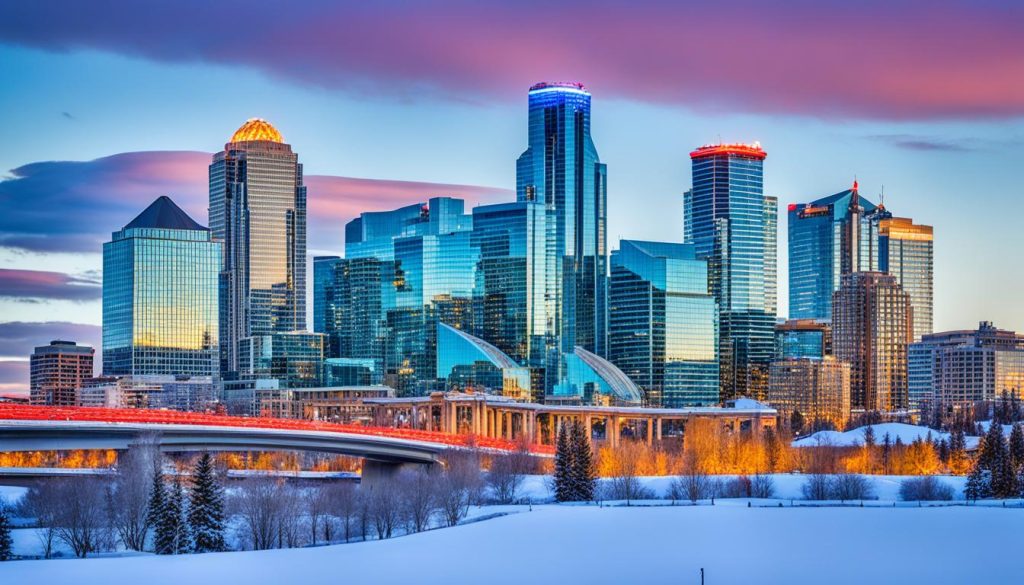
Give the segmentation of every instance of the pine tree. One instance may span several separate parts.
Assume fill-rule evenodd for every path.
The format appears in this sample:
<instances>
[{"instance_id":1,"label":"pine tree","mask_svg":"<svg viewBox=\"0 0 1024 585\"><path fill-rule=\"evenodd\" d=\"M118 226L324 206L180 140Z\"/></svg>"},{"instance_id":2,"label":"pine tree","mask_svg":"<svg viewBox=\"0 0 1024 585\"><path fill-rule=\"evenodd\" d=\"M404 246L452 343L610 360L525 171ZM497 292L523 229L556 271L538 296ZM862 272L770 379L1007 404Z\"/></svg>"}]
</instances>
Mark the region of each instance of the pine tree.
<instances>
[{"instance_id":1,"label":"pine tree","mask_svg":"<svg viewBox=\"0 0 1024 585\"><path fill-rule=\"evenodd\" d=\"M997 498L1005 498L1014 497L1018 494L1017 483L1017 473L1013 467L1005 441L999 441L992 454L992 460L990 468L990 489L993 496Z\"/></svg>"},{"instance_id":2,"label":"pine tree","mask_svg":"<svg viewBox=\"0 0 1024 585\"><path fill-rule=\"evenodd\" d=\"M575 491L573 484L572 475L574 454L570 442L570 432L567 424L563 422L557 432L554 476L553 480L556 501L563 502L576 500Z\"/></svg>"},{"instance_id":3,"label":"pine tree","mask_svg":"<svg viewBox=\"0 0 1024 585\"><path fill-rule=\"evenodd\" d=\"M168 496L161 469L158 463L155 467L151 487L148 511L148 522L154 528L153 545L155 554L171 554L173 550L173 534L168 530L171 526L166 520L168 509Z\"/></svg>"},{"instance_id":4,"label":"pine tree","mask_svg":"<svg viewBox=\"0 0 1024 585\"><path fill-rule=\"evenodd\" d=\"M572 436L571 443L573 451L573 480L577 501L590 501L594 499L596 488L596 470L589 439L586 434L585 425L580 421L574 421L572 429Z\"/></svg>"},{"instance_id":5,"label":"pine tree","mask_svg":"<svg viewBox=\"0 0 1024 585\"><path fill-rule=\"evenodd\" d=\"M1009 453L1010 459L1014 468L1019 471L1024 464L1024 426L1020 423L1015 423L1012 429L1009 440Z\"/></svg>"},{"instance_id":6,"label":"pine tree","mask_svg":"<svg viewBox=\"0 0 1024 585\"><path fill-rule=\"evenodd\" d=\"M191 551L191 542L186 519L186 504L184 492L180 481L176 479L171 490L169 490L167 510L165 520L169 525L170 532L173 536L171 554L184 554Z\"/></svg>"},{"instance_id":7,"label":"pine tree","mask_svg":"<svg viewBox=\"0 0 1024 585\"><path fill-rule=\"evenodd\" d=\"M888 474L890 470L892 451L892 446L890 434L887 431L883 437L882 450L882 459L883 473Z\"/></svg>"},{"instance_id":8,"label":"pine tree","mask_svg":"<svg viewBox=\"0 0 1024 585\"><path fill-rule=\"evenodd\" d=\"M194 541L194 551L199 553L225 550L223 497L222 490L216 479L211 456L205 452L196 464L192 476L192 486L189 496L188 527Z\"/></svg>"},{"instance_id":9,"label":"pine tree","mask_svg":"<svg viewBox=\"0 0 1024 585\"><path fill-rule=\"evenodd\" d=\"M12 547L13 549L13 541L11 531L11 526L6 506L0 501L0 561L5 561L10 560L13 556Z\"/></svg>"},{"instance_id":10,"label":"pine tree","mask_svg":"<svg viewBox=\"0 0 1024 585\"><path fill-rule=\"evenodd\" d=\"M993 420L990 424L988 432L984 436L978 458L978 463L983 469L992 470L998 453L1006 449L1005 441L1002 431L1002 426Z\"/></svg>"},{"instance_id":11,"label":"pine tree","mask_svg":"<svg viewBox=\"0 0 1024 585\"><path fill-rule=\"evenodd\" d=\"M965 487L965 498L969 501L975 501L987 497L988 489L988 482L984 471L981 466L976 464L968 477Z\"/></svg>"}]
</instances>

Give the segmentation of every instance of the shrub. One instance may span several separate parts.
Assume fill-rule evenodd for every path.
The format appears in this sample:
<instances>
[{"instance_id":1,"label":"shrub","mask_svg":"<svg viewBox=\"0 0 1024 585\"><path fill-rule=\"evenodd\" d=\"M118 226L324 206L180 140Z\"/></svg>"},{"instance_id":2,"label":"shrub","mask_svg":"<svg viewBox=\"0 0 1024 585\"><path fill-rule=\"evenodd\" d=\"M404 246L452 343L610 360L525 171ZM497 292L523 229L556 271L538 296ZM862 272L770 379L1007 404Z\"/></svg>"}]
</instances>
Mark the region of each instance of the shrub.
<instances>
[{"instance_id":1,"label":"shrub","mask_svg":"<svg viewBox=\"0 0 1024 585\"><path fill-rule=\"evenodd\" d=\"M954 495L954 490L952 486L931 476L925 476L923 477L911 478L903 480L900 485L900 498L905 501L948 501L953 499Z\"/></svg>"},{"instance_id":2,"label":"shrub","mask_svg":"<svg viewBox=\"0 0 1024 585\"><path fill-rule=\"evenodd\" d=\"M697 501L710 498L713 493L713 481L706 474L700 473L682 475L673 479L670 484L667 495L670 500L677 501L688 500L692 503L696 503Z\"/></svg>"},{"instance_id":3,"label":"shrub","mask_svg":"<svg viewBox=\"0 0 1024 585\"><path fill-rule=\"evenodd\" d=\"M811 474L802 487L802 491L805 499L810 500L826 500L831 498L831 477L825 474Z\"/></svg>"},{"instance_id":4,"label":"shrub","mask_svg":"<svg viewBox=\"0 0 1024 585\"><path fill-rule=\"evenodd\" d=\"M775 495L774 479L769 475L765 474L755 474L751 480L751 497L758 498L773 498Z\"/></svg>"},{"instance_id":5,"label":"shrub","mask_svg":"<svg viewBox=\"0 0 1024 585\"><path fill-rule=\"evenodd\" d=\"M830 498L843 501L850 500L859 500L872 499L875 497L873 487L868 479L861 475L853 474L841 474L834 477L831 482L832 492Z\"/></svg>"}]
</instances>

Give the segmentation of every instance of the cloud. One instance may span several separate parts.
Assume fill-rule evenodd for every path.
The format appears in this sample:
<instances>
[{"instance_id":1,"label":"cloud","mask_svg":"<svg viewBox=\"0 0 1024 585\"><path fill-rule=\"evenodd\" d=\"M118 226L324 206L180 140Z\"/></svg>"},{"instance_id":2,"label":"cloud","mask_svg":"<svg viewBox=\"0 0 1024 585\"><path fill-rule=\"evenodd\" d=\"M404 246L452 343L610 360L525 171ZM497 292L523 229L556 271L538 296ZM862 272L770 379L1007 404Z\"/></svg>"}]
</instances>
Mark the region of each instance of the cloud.
<instances>
[{"instance_id":1,"label":"cloud","mask_svg":"<svg viewBox=\"0 0 1024 585\"><path fill-rule=\"evenodd\" d=\"M27 396L29 391L29 361L16 361L12 360L6 361L0 360L0 395Z\"/></svg>"},{"instance_id":2,"label":"cloud","mask_svg":"<svg viewBox=\"0 0 1024 585\"><path fill-rule=\"evenodd\" d=\"M48 344L50 341L59 339L72 341L97 348L97 357L101 346L101 326L57 321L43 322L26 322L14 321L0 323L0 358L28 358L34 347Z\"/></svg>"},{"instance_id":3,"label":"cloud","mask_svg":"<svg viewBox=\"0 0 1024 585\"><path fill-rule=\"evenodd\" d=\"M1024 5L1012 0L909 0L905 2L828 0L698 2L605 0L519 0L467 0L348 2L322 0L294 6L273 2L184 0L164 3L65 0L53 2L7 2L0 6L0 41L54 51L95 49L167 62L202 62L251 68L294 83L406 98L425 95L464 100L521 99L523 88L538 80L580 79L600 95L701 108L890 119L917 119L1021 116L1024 112Z\"/></svg>"},{"instance_id":4,"label":"cloud","mask_svg":"<svg viewBox=\"0 0 1024 585\"><path fill-rule=\"evenodd\" d=\"M100 298L101 294L100 282L94 278L74 276L58 272L10 269L0 269L0 297L11 298L28 301L49 300L89 301Z\"/></svg>"},{"instance_id":5,"label":"cloud","mask_svg":"<svg viewBox=\"0 0 1024 585\"><path fill-rule=\"evenodd\" d=\"M160 195L168 195L198 222L207 223L209 153L187 151L166 152L153 151L123 153L84 162L36 162L10 171L11 177L0 182L0 207L6 211L0 215L0 246L38 252L63 252L100 253L102 244ZM424 200L433 195L451 195L465 198L468 204L509 200L514 196L509 190L475 186L306 175L309 211L309 249L342 251L344 223L364 211L386 210ZM0 282L0 291L30 290L29 274L11 274L10 283ZM45 285L58 286L57 276L42 277L35 274L37 291ZM85 283L68 283L83 286L74 293L87 298Z\"/></svg>"},{"instance_id":6,"label":"cloud","mask_svg":"<svg viewBox=\"0 0 1024 585\"><path fill-rule=\"evenodd\" d=\"M953 140L908 134L885 134L883 135L874 135L867 137L871 140L886 143L896 147L909 150L933 152L964 152L976 150L982 147L976 141L966 140Z\"/></svg>"}]
</instances>

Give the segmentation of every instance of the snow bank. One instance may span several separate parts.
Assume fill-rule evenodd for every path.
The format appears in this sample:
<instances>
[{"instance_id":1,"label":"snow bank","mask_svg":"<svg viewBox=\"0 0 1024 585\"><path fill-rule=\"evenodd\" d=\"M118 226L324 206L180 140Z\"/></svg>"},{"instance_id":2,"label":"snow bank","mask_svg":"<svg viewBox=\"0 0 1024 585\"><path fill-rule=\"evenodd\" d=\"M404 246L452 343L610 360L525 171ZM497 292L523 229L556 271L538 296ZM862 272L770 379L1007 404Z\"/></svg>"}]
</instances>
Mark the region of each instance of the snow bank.
<instances>
[{"instance_id":1,"label":"snow bank","mask_svg":"<svg viewBox=\"0 0 1024 585\"><path fill-rule=\"evenodd\" d=\"M898 437L904 444L908 444L919 438L926 439L930 431L933 439L950 439L949 433L934 430L927 427L900 423L881 423L883 424L867 425L874 429L876 444L881 444L884 436L888 434L894 443ZM842 446L858 446L863 445L866 426L844 432L830 431L820 431L792 442L794 447L812 447L821 445ZM971 449L977 446L978 437L966 437L966 448Z\"/></svg>"},{"instance_id":2,"label":"snow bank","mask_svg":"<svg viewBox=\"0 0 1024 585\"><path fill-rule=\"evenodd\" d=\"M210 583L243 583L247 584L424 583L514 585L539 578L543 583L622 583L663 582L698 583L702 567L708 583L765 583L853 585L868 583L1024 583L1024 565L1012 561L1019 547L1018 510L965 507L910 509L832 508L747 508L742 506L631 508L600 508L593 506L535 506L532 512L525 511L467 525L388 540L317 548L165 557L13 562L0 564L0 582L90 585ZM984 533L985 538L956 537Z\"/></svg>"}]
</instances>

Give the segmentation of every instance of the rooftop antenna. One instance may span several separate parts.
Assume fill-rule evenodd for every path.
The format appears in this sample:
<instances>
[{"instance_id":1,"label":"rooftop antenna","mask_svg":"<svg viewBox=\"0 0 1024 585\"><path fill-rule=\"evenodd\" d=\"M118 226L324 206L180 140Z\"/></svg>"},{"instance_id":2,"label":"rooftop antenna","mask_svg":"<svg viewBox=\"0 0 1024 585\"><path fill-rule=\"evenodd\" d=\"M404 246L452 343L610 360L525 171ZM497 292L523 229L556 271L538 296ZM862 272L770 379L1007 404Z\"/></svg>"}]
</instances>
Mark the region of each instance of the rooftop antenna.
<instances>
[{"instance_id":1,"label":"rooftop antenna","mask_svg":"<svg viewBox=\"0 0 1024 585\"><path fill-rule=\"evenodd\" d=\"M884 185L885 184L881 185L880 200L880 204L879 206L884 209L885 205L884 204Z\"/></svg>"}]
</instances>

